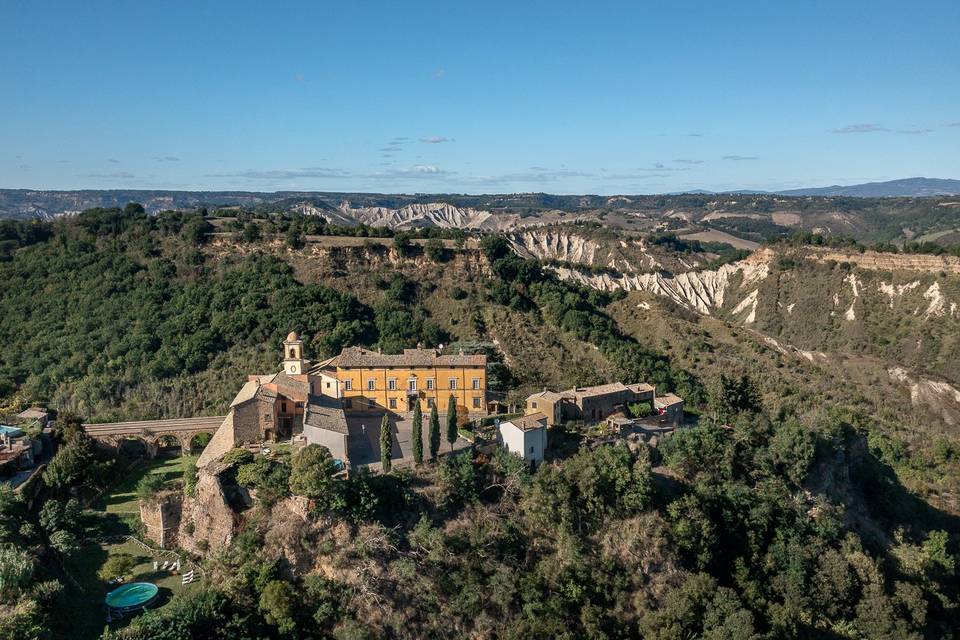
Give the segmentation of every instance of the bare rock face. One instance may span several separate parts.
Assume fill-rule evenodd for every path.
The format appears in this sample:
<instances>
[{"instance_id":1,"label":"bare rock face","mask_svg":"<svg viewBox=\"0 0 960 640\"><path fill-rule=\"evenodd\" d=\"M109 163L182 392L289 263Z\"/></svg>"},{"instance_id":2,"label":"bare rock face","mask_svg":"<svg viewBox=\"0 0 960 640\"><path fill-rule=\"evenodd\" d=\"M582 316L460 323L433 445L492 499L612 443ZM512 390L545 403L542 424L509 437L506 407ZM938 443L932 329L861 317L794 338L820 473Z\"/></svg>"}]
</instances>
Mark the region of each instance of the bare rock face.
<instances>
[{"instance_id":1,"label":"bare rock face","mask_svg":"<svg viewBox=\"0 0 960 640\"><path fill-rule=\"evenodd\" d=\"M551 259L589 265L593 264L599 247L597 243L578 235L552 230L537 230L513 234L508 237L509 242L516 253L524 258Z\"/></svg>"},{"instance_id":2,"label":"bare rock face","mask_svg":"<svg viewBox=\"0 0 960 640\"><path fill-rule=\"evenodd\" d=\"M947 273L960 274L960 258L952 256L920 255L880 253L871 251L861 253L854 253L825 249L811 249L806 258L817 261L848 262L862 269L888 271L913 271L929 273Z\"/></svg>"},{"instance_id":3,"label":"bare rock face","mask_svg":"<svg viewBox=\"0 0 960 640\"><path fill-rule=\"evenodd\" d=\"M468 229L477 228L497 228L497 222L489 211L483 211L470 208L461 208L445 203L421 203L411 204L398 209L383 207L370 207L352 208L348 202L343 202L338 211L343 218L376 227L387 227L397 229L420 227L460 228Z\"/></svg>"},{"instance_id":4,"label":"bare rock face","mask_svg":"<svg viewBox=\"0 0 960 640\"><path fill-rule=\"evenodd\" d=\"M585 219L596 220L596 214L583 214L579 212L569 212L557 209L542 211L535 216L523 217L516 213L493 212L488 210L460 207L443 202L415 203L398 208L381 206L355 207L348 201L342 201L335 211L317 209L315 213L341 224L364 224L375 227L386 227L394 229L407 229L429 227L446 228L479 229L493 231L504 231L528 227L547 225L563 222L574 222Z\"/></svg>"},{"instance_id":5,"label":"bare rock face","mask_svg":"<svg viewBox=\"0 0 960 640\"><path fill-rule=\"evenodd\" d=\"M760 251L743 260L724 265L717 269L711 270L692 271L675 275L663 273L626 274L589 274L561 267L554 268L561 278L602 290L646 291L669 298L675 302L705 315L710 315L712 309L718 309L724 305L725 298L736 282L736 289L746 291L753 285L765 279L769 274L769 264L773 253Z\"/></svg>"},{"instance_id":6,"label":"bare rock face","mask_svg":"<svg viewBox=\"0 0 960 640\"><path fill-rule=\"evenodd\" d=\"M888 368L888 373L891 379L908 387L910 392L911 404L916 407L924 407L932 411L935 415L939 415L945 424L952 427L960 422L960 390L948 382L935 380L930 378L915 374L900 366Z\"/></svg>"},{"instance_id":7,"label":"bare rock face","mask_svg":"<svg viewBox=\"0 0 960 640\"><path fill-rule=\"evenodd\" d=\"M305 497L292 496L279 502L272 507L269 520L270 524L264 535L264 553L266 557L285 557L292 571L297 574L307 573L313 567L315 551L308 546L308 542L316 537L316 527L310 517L312 506L311 501Z\"/></svg>"},{"instance_id":8,"label":"bare rock face","mask_svg":"<svg viewBox=\"0 0 960 640\"><path fill-rule=\"evenodd\" d=\"M217 464L212 464L198 470L197 482L194 495L184 499L178 538L179 544L183 549L199 555L227 546L233 540L237 515L228 502L220 476L225 466Z\"/></svg>"},{"instance_id":9,"label":"bare rock face","mask_svg":"<svg viewBox=\"0 0 960 640\"><path fill-rule=\"evenodd\" d=\"M621 239L617 241L595 240L561 227L551 227L544 226L528 228L508 235L507 239L516 254L525 258L552 260L605 268L629 274L644 270L662 267L656 257L647 252L647 247L642 239Z\"/></svg>"}]
</instances>

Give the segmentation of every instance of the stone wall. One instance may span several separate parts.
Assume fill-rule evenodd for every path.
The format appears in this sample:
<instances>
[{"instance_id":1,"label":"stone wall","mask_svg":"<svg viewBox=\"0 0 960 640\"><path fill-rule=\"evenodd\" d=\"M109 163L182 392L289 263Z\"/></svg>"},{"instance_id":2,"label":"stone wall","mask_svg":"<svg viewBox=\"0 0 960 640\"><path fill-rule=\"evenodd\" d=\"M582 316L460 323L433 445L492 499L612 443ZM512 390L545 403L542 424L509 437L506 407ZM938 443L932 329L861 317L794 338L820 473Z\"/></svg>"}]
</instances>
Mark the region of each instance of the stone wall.
<instances>
[{"instance_id":1,"label":"stone wall","mask_svg":"<svg viewBox=\"0 0 960 640\"><path fill-rule=\"evenodd\" d=\"M234 429L234 413L232 409L204 449L197 461L197 467L201 468L217 460L234 447L235 442Z\"/></svg>"},{"instance_id":2,"label":"stone wall","mask_svg":"<svg viewBox=\"0 0 960 640\"><path fill-rule=\"evenodd\" d=\"M233 410L234 416L234 444L251 443L262 441L265 427L276 433L276 419L274 403L263 400L257 399L236 406ZM263 419L266 415L270 416L269 423Z\"/></svg>"},{"instance_id":3,"label":"stone wall","mask_svg":"<svg viewBox=\"0 0 960 640\"><path fill-rule=\"evenodd\" d=\"M182 495L176 491L157 495L147 500L140 500L139 507L141 520L144 525L146 537L164 549L170 549L178 546L178 533L181 521L182 505Z\"/></svg>"}]
</instances>

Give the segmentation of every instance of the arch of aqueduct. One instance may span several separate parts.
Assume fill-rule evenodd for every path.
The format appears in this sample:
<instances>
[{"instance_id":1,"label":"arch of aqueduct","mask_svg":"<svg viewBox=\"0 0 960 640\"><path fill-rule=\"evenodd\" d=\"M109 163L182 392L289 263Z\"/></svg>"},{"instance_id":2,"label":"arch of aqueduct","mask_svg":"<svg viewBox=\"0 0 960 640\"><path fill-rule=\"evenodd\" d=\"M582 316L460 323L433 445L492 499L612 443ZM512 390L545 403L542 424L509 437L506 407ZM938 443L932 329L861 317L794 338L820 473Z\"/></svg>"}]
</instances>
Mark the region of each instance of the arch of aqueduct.
<instances>
[{"instance_id":1,"label":"arch of aqueduct","mask_svg":"<svg viewBox=\"0 0 960 640\"><path fill-rule=\"evenodd\" d=\"M224 416L109 423L93 423L81 425L88 436L105 446L118 450L124 440L138 440L144 443L148 457L153 458L157 453L162 441L172 438L178 441L183 452L189 452L191 448L191 441L198 434L205 433L212 436L224 420Z\"/></svg>"}]
</instances>

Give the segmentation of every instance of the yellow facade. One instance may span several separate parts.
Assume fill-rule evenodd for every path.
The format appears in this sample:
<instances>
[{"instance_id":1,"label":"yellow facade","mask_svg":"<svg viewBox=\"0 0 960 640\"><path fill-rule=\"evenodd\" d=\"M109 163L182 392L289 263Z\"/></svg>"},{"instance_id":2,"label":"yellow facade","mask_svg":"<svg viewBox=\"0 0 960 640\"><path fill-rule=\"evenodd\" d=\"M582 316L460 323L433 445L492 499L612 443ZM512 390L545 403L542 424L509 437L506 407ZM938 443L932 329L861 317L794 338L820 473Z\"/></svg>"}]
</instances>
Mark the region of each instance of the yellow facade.
<instances>
[{"instance_id":1,"label":"yellow facade","mask_svg":"<svg viewBox=\"0 0 960 640\"><path fill-rule=\"evenodd\" d=\"M450 395L455 397L459 412L465 411L469 414L486 414L486 366L441 366L387 367L337 367L336 372L345 411L389 411L404 412L413 410L416 402L420 403L421 409L425 414L429 412L431 403L435 403L439 412L446 412Z\"/></svg>"}]
</instances>

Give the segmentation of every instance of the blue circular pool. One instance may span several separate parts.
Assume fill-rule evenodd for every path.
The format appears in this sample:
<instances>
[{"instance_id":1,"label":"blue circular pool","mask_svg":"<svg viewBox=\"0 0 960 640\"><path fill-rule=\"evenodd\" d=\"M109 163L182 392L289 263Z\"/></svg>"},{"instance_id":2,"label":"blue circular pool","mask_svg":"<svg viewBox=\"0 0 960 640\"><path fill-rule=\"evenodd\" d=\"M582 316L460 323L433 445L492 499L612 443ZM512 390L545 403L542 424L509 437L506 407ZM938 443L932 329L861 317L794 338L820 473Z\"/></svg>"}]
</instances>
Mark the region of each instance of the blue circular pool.
<instances>
[{"instance_id":1,"label":"blue circular pool","mask_svg":"<svg viewBox=\"0 0 960 640\"><path fill-rule=\"evenodd\" d=\"M119 612L127 612L148 606L157 598L159 590L157 586L151 583L141 582L135 582L120 587L108 593L105 598L107 606Z\"/></svg>"}]
</instances>

